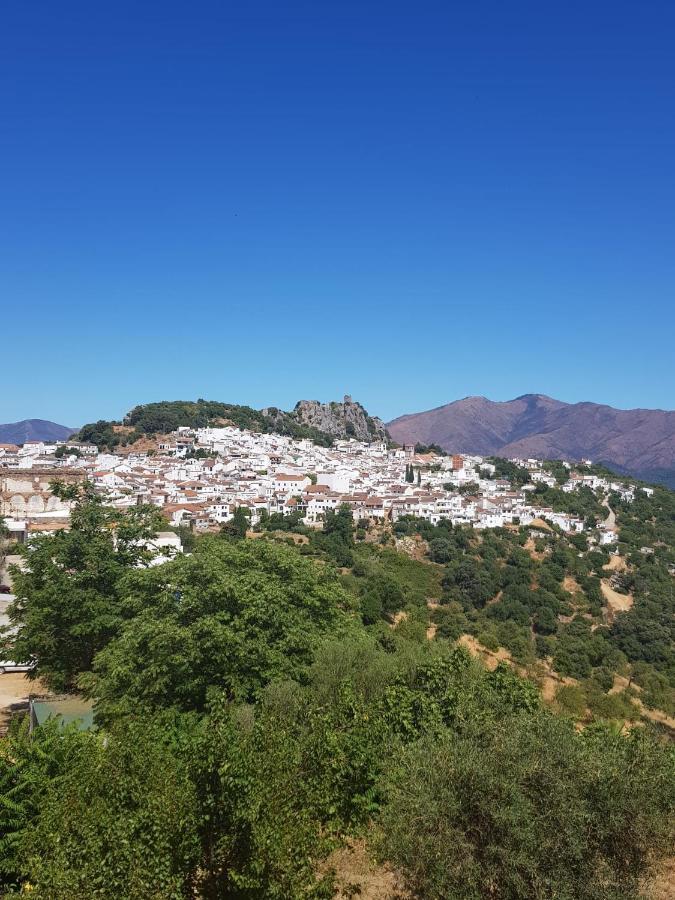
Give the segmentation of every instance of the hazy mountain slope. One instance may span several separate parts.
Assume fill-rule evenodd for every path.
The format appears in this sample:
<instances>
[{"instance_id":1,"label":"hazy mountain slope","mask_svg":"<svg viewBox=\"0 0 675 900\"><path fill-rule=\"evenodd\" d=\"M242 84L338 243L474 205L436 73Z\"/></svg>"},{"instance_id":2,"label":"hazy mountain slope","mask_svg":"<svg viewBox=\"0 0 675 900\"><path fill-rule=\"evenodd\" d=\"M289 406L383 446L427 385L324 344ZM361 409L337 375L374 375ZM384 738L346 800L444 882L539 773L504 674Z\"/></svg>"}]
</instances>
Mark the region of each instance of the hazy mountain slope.
<instances>
[{"instance_id":1,"label":"hazy mountain slope","mask_svg":"<svg viewBox=\"0 0 675 900\"><path fill-rule=\"evenodd\" d=\"M34 440L48 442L65 440L77 430L47 420L35 419L29 419L14 423L0 424L0 443L22 444L28 441Z\"/></svg>"},{"instance_id":2,"label":"hazy mountain slope","mask_svg":"<svg viewBox=\"0 0 675 900\"><path fill-rule=\"evenodd\" d=\"M660 473L660 481L675 478L675 412L643 409L623 410L588 402L567 404L542 395L525 395L507 402L494 402L482 397L469 397L426 412L403 416L388 424L388 429L393 439L401 443L436 443L450 451L511 456L578 459L584 457L605 462L619 470L646 477Z\"/></svg>"}]
</instances>

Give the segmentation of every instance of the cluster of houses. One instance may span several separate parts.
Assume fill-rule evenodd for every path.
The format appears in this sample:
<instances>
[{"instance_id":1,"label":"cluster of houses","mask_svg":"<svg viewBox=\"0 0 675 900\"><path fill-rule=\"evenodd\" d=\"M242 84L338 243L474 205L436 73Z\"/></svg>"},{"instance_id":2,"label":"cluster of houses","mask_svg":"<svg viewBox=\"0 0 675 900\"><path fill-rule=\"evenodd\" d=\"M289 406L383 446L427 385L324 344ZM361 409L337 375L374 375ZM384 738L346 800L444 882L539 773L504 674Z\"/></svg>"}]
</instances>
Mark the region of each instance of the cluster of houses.
<instances>
[{"instance_id":1,"label":"cluster of houses","mask_svg":"<svg viewBox=\"0 0 675 900\"><path fill-rule=\"evenodd\" d=\"M37 534L69 528L71 502L54 494L50 486L55 479L68 483L90 482L108 503L122 510L148 503L160 508L170 524L200 531L217 530L243 506L254 528L266 514L294 515L310 526L320 527L328 511L347 505L355 521L392 522L410 516L436 523L445 520L483 530L508 525L557 526L565 532L583 532L585 524L580 518L542 506L537 484L556 486L569 493L589 486L603 502L611 491L632 502L636 488L579 470L566 463L568 478L561 485L538 459L512 460L527 471L530 479L523 486L497 476L496 466L478 455L417 453L414 447L393 448L382 442L366 443L355 440L338 440L328 449L308 441L226 427L197 429L181 428L171 435L144 442L142 451L133 446L117 448L115 453L99 452L95 445L74 442L50 444L31 440L21 447L0 443L0 516L11 537L23 543ZM30 730L50 716L88 729L94 720L91 703L67 696L31 699ZM167 529L146 544L153 553L149 565L158 565L183 549L179 534ZM614 545L618 539L613 512L607 507L607 518L599 523L591 538L601 544ZM26 671L30 666L0 660L0 671ZM0 625L10 626L5 611L10 596L0 599ZM4 571L0 572L2 593L11 590Z\"/></svg>"},{"instance_id":2,"label":"cluster of houses","mask_svg":"<svg viewBox=\"0 0 675 900\"><path fill-rule=\"evenodd\" d=\"M147 503L160 507L172 526L185 525L200 531L214 530L230 520L239 506L245 508L254 527L265 514L297 514L307 525L319 527L327 511L347 504L356 520L395 521L405 516L421 517L435 524L444 519L479 529L529 523L542 518L568 532L583 531L585 522L576 517L537 505L536 483L559 485L538 459L513 460L528 470L531 481L520 488L495 475L495 467L481 456L420 454L411 446L390 449L384 442L366 443L355 440L338 440L329 448L275 434L262 434L231 427L193 429L183 428L154 442L154 447L140 451L133 446L117 448L115 453L99 452L96 446L82 443L52 444L32 441L20 447L0 444L0 514L17 537L68 526L69 504L52 496L48 486L52 478L89 479L109 503L121 509ZM599 492L617 491L631 501L634 489L622 483L575 471L568 463L569 476L561 490L574 491L584 484ZM612 516L600 526L600 542L609 544L617 540Z\"/></svg>"}]
</instances>

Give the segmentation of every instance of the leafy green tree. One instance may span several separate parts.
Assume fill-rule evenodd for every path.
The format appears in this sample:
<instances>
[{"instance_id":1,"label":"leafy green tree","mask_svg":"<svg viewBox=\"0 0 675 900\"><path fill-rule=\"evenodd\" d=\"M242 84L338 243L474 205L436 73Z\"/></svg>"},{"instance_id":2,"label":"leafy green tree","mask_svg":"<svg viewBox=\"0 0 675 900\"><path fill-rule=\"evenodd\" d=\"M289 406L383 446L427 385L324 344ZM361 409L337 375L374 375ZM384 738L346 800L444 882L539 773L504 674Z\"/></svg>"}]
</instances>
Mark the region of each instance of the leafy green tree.
<instances>
[{"instance_id":1,"label":"leafy green tree","mask_svg":"<svg viewBox=\"0 0 675 900\"><path fill-rule=\"evenodd\" d=\"M231 542L207 535L200 540L191 556L181 556L163 565L128 575L125 585L124 606L130 618L117 637L96 658L94 675L84 682L88 692L97 699L101 716L130 711L140 708L160 709L169 705L186 710L205 710L210 694L224 694L230 698L253 699L264 685L277 676L300 677L312 658L314 646L324 634L349 626L348 612L354 602L340 586L335 573L300 555L295 549L263 540Z\"/></svg>"},{"instance_id":2,"label":"leafy green tree","mask_svg":"<svg viewBox=\"0 0 675 900\"><path fill-rule=\"evenodd\" d=\"M65 444L60 444L56 449L55 454L55 458L61 459L62 458L71 455L80 458L81 454L78 448L73 446L69 446Z\"/></svg>"},{"instance_id":3,"label":"leafy green tree","mask_svg":"<svg viewBox=\"0 0 675 900\"><path fill-rule=\"evenodd\" d=\"M80 674L90 670L96 653L118 633L125 616L121 601L121 583L125 575L148 562L152 556L144 541L154 536L163 523L162 515L153 507L137 507L125 513L106 506L90 485L70 486L54 483L54 494L74 501L70 529L35 538L19 549L25 566L11 569L16 599L8 609L9 621L19 629L9 648L10 658L22 662L33 659L37 663L29 677L42 679L55 691L73 690Z\"/></svg>"},{"instance_id":4,"label":"leafy green tree","mask_svg":"<svg viewBox=\"0 0 675 900\"><path fill-rule=\"evenodd\" d=\"M83 747L87 749L93 740L91 735L77 730L74 726L63 729L55 722L48 722L31 736L28 732L28 719L12 721L8 735L0 741L0 889L17 888L21 882L24 868L24 842L40 811L54 780L64 775L71 767L73 758Z\"/></svg>"},{"instance_id":5,"label":"leafy green tree","mask_svg":"<svg viewBox=\"0 0 675 900\"><path fill-rule=\"evenodd\" d=\"M451 542L445 538L439 537L431 540L429 544L429 557L432 561L443 564L449 562L453 555Z\"/></svg>"},{"instance_id":6,"label":"leafy green tree","mask_svg":"<svg viewBox=\"0 0 675 900\"><path fill-rule=\"evenodd\" d=\"M507 479L515 488L520 487L530 481L530 474L528 470L506 459L497 457L491 457L487 460L495 466L495 477L501 479Z\"/></svg>"},{"instance_id":7,"label":"leafy green tree","mask_svg":"<svg viewBox=\"0 0 675 900\"><path fill-rule=\"evenodd\" d=\"M350 507L346 504L342 504L336 511L328 510L325 515L323 530L324 534L329 535L336 535L349 547L353 547L353 534L354 526L353 519Z\"/></svg>"},{"instance_id":8,"label":"leafy green tree","mask_svg":"<svg viewBox=\"0 0 675 900\"><path fill-rule=\"evenodd\" d=\"M537 612L535 626L537 633L544 635L548 635L555 634L558 623L557 619L553 612L550 608L542 608Z\"/></svg>"},{"instance_id":9,"label":"leafy green tree","mask_svg":"<svg viewBox=\"0 0 675 900\"><path fill-rule=\"evenodd\" d=\"M562 485L569 480L570 472L569 468L560 460L552 460L543 462L543 470L550 472L554 477L558 485Z\"/></svg>"},{"instance_id":10,"label":"leafy green tree","mask_svg":"<svg viewBox=\"0 0 675 900\"><path fill-rule=\"evenodd\" d=\"M33 897L51 900L88 900L92 897L143 900L183 900L194 895L193 886L200 857L199 812L193 785L175 749L171 745L171 730L146 721L139 721L101 736L76 744L70 757L68 769L48 784L37 818L22 841L22 867Z\"/></svg>"},{"instance_id":11,"label":"leafy green tree","mask_svg":"<svg viewBox=\"0 0 675 900\"><path fill-rule=\"evenodd\" d=\"M353 564L354 532L354 522L350 507L346 504L341 504L337 510L326 510L322 532L311 532L310 537L313 546L329 555L338 566L349 567Z\"/></svg>"},{"instance_id":12,"label":"leafy green tree","mask_svg":"<svg viewBox=\"0 0 675 900\"><path fill-rule=\"evenodd\" d=\"M245 538L250 525L250 512L247 508L238 506L235 510L232 519L221 526L221 534L235 538L240 540Z\"/></svg>"},{"instance_id":13,"label":"leafy green tree","mask_svg":"<svg viewBox=\"0 0 675 900\"><path fill-rule=\"evenodd\" d=\"M315 861L330 850L322 830L321 799L311 783L313 773L324 762L316 750L324 746L316 730L317 721L300 697L297 684L278 682L264 695L253 719L249 711L218 702L204 719L194 725L185 750L186 767L197 794L202 852L195 885L197 894L206 898L250 897L277 900L333 897L329 878L317 878ZM313 747L309 745L310 721L302 717L309 716L315 726ZM341 766L333 764L333 771L341 771Z\"/></svg>"}]
</instances>

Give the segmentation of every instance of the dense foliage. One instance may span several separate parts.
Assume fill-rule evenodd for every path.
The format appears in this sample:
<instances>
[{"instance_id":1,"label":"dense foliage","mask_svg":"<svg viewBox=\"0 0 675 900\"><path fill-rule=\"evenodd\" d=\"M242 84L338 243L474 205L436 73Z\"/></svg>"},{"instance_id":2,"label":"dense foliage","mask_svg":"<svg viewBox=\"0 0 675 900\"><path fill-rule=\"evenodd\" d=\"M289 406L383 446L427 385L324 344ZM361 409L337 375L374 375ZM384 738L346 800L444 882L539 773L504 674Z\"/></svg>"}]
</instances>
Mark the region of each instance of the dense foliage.
<instances>
[{"instance_id":1,"label":"dense foliage","mask_svg":"<svg viewBox=\"0 0 675 900\"><path fill-rule=\"evenodd\" d=\"M158 710L168 705L177 709L203 711L214 693L238 700L255 700L263 686L278 677L301 678L312 658L313 649L324 634L349 629L350 596L342 590L333 571L321 569L286 546L263 541L230 541L215 537L201 539L191 556L182 556L163 565L129 573L123 585L123 602L127 619L117 635L96 657L93 673L85 680L87 690L97 698L100 712L109 717L114 713Z\"/></svg>"},{"instance_id":2,"label":"dense foliage","mask_svg":"<svg viewBox=\"0 0 675 900\"><path fill-rule=\"evenodd\" d=\"M291 414L272 408L265 412L244 406L200 399L196 401L164 401L136 406L125 417L123 424L132 431L115 430L113 426L121 424L103 420L83 426L78 435L78 439L96 444L100 448L112 449L118 445L132 443L141 436L171 433L180 427L201 428L219 424L230 424L240 428L263 433L274 432L298 439L307 438L321 445L330 446L333 439L328 435L315 428L303 425Z\"/></svg>"},{"instance_id":3,"label":"dense foliage","mask_svg":"<svg viewBox=\"0 0 675 900\"><path fill-rule=\"evenodd\" d=\"M125 617L120 588L121 580L136 566L146 564L151 556L145 542L154 535L163 520L156 507L136 507L125 514L105 506L89 486L68 486L52 484L55 494L74 501L70 529L34 538L29 546L17 547L25 565L13 567L13 575L16 600L7 610L11 623L18 628L18 633L5 657L21 662L38 660L30 676L42 678L48 686L57 691L73 689L80 673L90 669L95 656L118 632Z\"/></svg>"},{"instance_id":4,"label":"dense foliage","mask_svg":"<svg viewBox=\"0 0 675 900\"><path fill-rule=\"evenodd\" d=\"M48 723L30 735L19 723L0 744L0 881L7 897L30 891L35 900L238 898L244 900L334 897L333 875L323 860L348 837L364 836L374 854L397 867L415 897L504 900L637 898L645 875L672 847L675 806L675 754L662 737L643 727L627 734L600 719L582 731L543 704L536 684L503 663L490 672L454 642L465 632L508 647L520 663L552 656L558 666L583 678L580 696L562 696L568 706L617 702L608 693L617 667L631 665L613 628L591 628L601 572L609 557L553 530L532 537L526 529L483 532L402 520L393 536L353 521L345 507L328 515L322 532L269 518L252 540L243 529L195 539L190 553L149 568L141 537L152 524L144 511L121 517L87 494L78 495L71 532L40 539L26 550L15 616L20 654L37 657L38 672L58 684L78 687L96 698L97 731L82 732ZM573 577L580 590L566 590L564 579ZM661 582L645 581L648 598Z\"/></svg>"},{"instance_id":5,"label":"dense foliage","mask_svg":"<svg viewBox=\"0 0 675 900\"><path fill-rule=\"evenodd\" d=\"M649 706L675 714L675 604L673 600L674 543L673 536L675 517L672 492L658 488L651 498L639 491L633 504L611 499L618 512L621 551L628 559L628 571L610 578L608 550L589 546L586 534L564 534L558 530L496 529L477 533L442 522L437 526L415 519L400 519L394 527L398 535L418 535L426 541L428 558L445 565L443 603L431 614L441 636L454 640L464 633L475 635L486 648L506 647L521 665L533 666L537 659L550 660L557 673L584 681L584 706L607 718L630 718L636 711L631 705L633 688L624 696L609 695L615 684L602 673L612 672L627 677L641 689L640 699ZM608 618L602 587L603 580L635 597L631 611ZM653 553L640 552L646 543ZM576 500L585 505L583 494Z\"/></svg>"}]
</instances>

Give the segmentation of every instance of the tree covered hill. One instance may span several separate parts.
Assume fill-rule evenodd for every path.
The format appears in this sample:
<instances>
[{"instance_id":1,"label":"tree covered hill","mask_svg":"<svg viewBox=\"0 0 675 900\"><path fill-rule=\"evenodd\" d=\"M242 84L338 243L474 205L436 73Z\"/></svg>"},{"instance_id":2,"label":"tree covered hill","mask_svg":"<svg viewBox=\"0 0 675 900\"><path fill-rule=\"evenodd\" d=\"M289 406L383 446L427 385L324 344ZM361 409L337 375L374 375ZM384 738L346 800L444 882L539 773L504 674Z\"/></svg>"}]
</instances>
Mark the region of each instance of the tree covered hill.
<instances>
[{"instance_id":1,"label":"tree covered hill","mask_svg":"<svg viewBox=\"0 0 675 900\"><path fill-rule=\"evenodd\" d=\"M631 900L644 896L650 872L672 851L675 825L675 753L665 734L642 717L637 702L667 704L675 673L672 634L673 494L662 489L616 509L633 608L613 621L603 619L602 581L607 577L607 553L553 528L470 529L403 519L392 529L354 521L347 507L328 513L321 531L307 529L296 517L268 516L253 535L238 521L216 535L190 536L190 553L151 567L143 542L158 526L158 509L108 509L89 485L54 488L75 500L71 530L34 538L13 574L17 599L8 612L17 631L5 653L38 660L33 675L54 689L81 691L96 701L97 733L40 725L30 737L19 723L0 747L0 889L7 898L29 893L38 900L230 898L320 900L360 894L357 882L338 887L326 859L358 837L399 872L412 897L466 900ZM506 646L517 665L486 670L457 640L468 635L484 645ZM542 701L536 666L551 661L569 679L551 707Z\"/></svg>"},{"instance_id":2,"label":"tree covered hill","mask_svg":"<svg viewBox=\"0 0 675 900\"><path fill-rule=\"evenodd\" d=\"M82 426L77 439L94 443L100 448L113 449L117 446L131 444L142 436L170 433L179 427L196 428L228 424L255 432L276 433L298 439L307 438L320 445L330 446L334 439L354 437L364 440L382 439L387 435L380 420L369 416L362 406L346 396L341 403L320 404L316 401L300 401L292 412L286 412L275 407L258 410L247 406L200 399L193 401L164 401L135 406L121 422L102 420ZM127 429L115 428L123 424Z\"/></svg>"}]
</instances>

